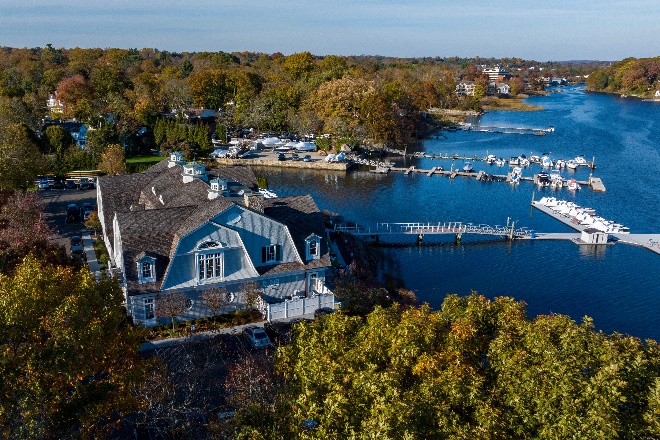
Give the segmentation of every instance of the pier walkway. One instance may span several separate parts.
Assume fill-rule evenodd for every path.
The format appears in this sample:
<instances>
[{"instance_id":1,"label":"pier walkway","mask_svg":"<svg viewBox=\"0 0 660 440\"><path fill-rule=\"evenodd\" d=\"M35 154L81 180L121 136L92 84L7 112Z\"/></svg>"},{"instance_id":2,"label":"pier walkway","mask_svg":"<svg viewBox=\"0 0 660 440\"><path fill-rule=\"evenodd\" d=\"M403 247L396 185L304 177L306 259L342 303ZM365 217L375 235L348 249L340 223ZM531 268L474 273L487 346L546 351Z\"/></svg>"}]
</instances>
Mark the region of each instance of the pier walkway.
<instances>
[{"instance_id":1,"label":"pier walkway","mask_svg":"<svg viewBox=\"0 0 660 440\"><path fill-rule=\"evenodd\" d=\"M362 226L355 224L351 225L347 224L336 224L334 230L338 232L344 232L359 236L409 235L414 235L421 236L426 235L449 234L461 235L462 234L472 234L496 236L515 238L521 238L530 236L533 232L525 228L515 229L509 227L491 226L482 224L476 225L470 223L454 222L427 222L423 223L378 223L374 226Z\"/></svg>"}]
</instances>

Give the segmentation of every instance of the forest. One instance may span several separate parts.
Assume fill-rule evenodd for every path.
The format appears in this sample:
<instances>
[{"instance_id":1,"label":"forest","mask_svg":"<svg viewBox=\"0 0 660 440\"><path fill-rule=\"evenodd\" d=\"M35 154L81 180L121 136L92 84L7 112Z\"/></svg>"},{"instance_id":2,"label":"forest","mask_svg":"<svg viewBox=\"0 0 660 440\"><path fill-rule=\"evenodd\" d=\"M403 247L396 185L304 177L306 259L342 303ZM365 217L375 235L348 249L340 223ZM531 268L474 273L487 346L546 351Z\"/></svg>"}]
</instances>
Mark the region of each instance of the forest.
<instances>
[{"instance_id":1,"label":"forest","mask_svg":"<svg viewBox=\"0 0 660 440\"><path fill-rule=\"evenodd\" d=\"M524 79L532 90L543 88L541 76L572 76L588 74L603 63L542 63L514 58L424 58L404 59L374 56L316 56L308 52L295 53L289 56L248 52L234 53L216 52L178 53L149 49L56 48L49 44L42 48L20 48L0 47L0 120L6 128L0 141L8 157L23 157L16 165L27 169L27 174L45 170L60 176L73 169L97 169L108 145L120 145L126 156L179 149L191 157L210 152L212 137L221 138L247 128L262 132L305 134L331 134L336 143L363 143L398 147L420 141L433 127L433 120L424 116L428 108L479 109L486 81L481 68L497 65L512 71L512 89L521 92ZM45 133L43 122L59 120L77 120L88 127L86 150L72 148L73 140L55 126ZM476 96L458 97L455 92L456 83L464 80L477 81L481 86ZM212 110L218 117L211 124L192 121L188 116L204 108ZM52 94L55 105L46 107L47 101ZM17 182L6 182L2 187L10 187ZM14 180L28 180L17 174Z\"/></svg>"},{"instance_id":2,"label":"forest","mask_svg":"<svg viewBox=\"0 0 660 440\"><path fill-rule=\"evenodd\" d=\"M636 58L627 58L623 60L612 64L605 68L599 69L591 73L587 80L587 84L588 90L599 92L604 92L638 96L644 98L651 98L655 96L656 91L660 91L660 84L659 80L660 70L660 57L635 59Z\"/></svg>"}]
</instances>

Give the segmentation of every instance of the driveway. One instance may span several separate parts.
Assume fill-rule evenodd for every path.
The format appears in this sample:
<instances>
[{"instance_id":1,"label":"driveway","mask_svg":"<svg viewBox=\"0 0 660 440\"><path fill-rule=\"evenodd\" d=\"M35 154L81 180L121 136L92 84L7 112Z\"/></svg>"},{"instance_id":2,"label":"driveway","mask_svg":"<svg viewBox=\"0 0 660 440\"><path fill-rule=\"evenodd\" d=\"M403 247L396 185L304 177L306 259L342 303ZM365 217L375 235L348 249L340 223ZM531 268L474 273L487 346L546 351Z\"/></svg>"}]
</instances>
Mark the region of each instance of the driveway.
<instances>
[{"instance_id":1,"label":"driveway","mask_svg":"<svg viewBox=\"0 0 660 440\"><path fill-rule=\"evenodd\" d=\"M82 237L84 232L90 232L90 230L83 225L81 216L81 222L75 223L66 223L66 211L69 204L74 203L80 207L85 202L89 202L96 208L96 188L87 190L71 189L60 189L40 190L38 193L43 199L45 203L45 218L55 233L53 241L66 247L68 253L70 253L69 237L77 235Z\"/></svg>"}]
</instances>

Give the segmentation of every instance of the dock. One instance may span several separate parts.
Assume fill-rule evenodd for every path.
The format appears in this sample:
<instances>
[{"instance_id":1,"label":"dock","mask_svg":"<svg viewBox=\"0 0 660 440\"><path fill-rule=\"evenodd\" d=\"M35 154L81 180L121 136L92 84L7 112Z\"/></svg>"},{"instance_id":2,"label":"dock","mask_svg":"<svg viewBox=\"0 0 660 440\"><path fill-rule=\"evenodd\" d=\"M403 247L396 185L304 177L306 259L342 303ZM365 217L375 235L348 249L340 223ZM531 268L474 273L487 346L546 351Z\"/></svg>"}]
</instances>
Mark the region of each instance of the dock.
<instances>
[{"instance_id":1,"label":"dock","mask_svg":"<svg viewBox=\"0 0 660 440\"><path fill-rule=\"evenodd\" d=\"M476 172L466 172L458 170L444 170L440 167L434 167L429 170L416 168L414 165L407 168L397 167L390 167L389 170L393 172L403 172L406 176L417 173L426 175L429 177L436 175L452 179L458 176L468 178L472 178L483 181L493 181L510 182L510 174L489 174L484 171ZM580 186L591 186L594 191L606 191L601 179L592 177L589 181L576 181ZM519 180L525 182L531 182L536 184L537 180L537 173L533 177L527 176L521 176Z\"/></svg>"},{"instance_id":2,"label":"dock","mask_svg":"<svg viewBox=\"0 0 660 440\"><path fill-rule=\"evenodd\" d=\"M617 243L639 246L660 255L660 234L635 234L609 233L608 235L616 238ZM573 229L579 232L581 232L589 227L580 224L572 219L557 213L536 201L532 201L532 206L542 212L548 215ZM526 239L573 239L568 236L579 236L579 234L550 234L536 233L534 238L528 237L522 237Z\"/></svg>"},{"instance_id":3,"label":"dock","mask_svg":"<svg viewBox=\"0 0 660 440\"><path fill-rule=\"evenodd\" d=\"M590 177L589 183L594 191L605 192L606 190L604 185L603 184L601 179L599 178L594 177Z\"/></svg>"}]
</instances>

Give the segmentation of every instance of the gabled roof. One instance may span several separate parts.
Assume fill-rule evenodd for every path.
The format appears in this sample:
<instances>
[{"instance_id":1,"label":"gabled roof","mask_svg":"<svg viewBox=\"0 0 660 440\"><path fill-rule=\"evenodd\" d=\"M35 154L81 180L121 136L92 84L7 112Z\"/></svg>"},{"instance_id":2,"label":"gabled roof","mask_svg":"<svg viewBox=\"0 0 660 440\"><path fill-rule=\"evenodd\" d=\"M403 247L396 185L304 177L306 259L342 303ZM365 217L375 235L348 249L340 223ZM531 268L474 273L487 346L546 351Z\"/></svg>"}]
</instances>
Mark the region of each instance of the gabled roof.
<instances>
[{"instance_id":1,"label":"gabled roof","mask_svg":"<svg viewBox=\"0 0 660 440\"><path fill-rule=\"evenodd\" d=\"M323 215L310 195L264 199L264 214L286 225L288 228L300 256L304 259L306 252L306 245L305 240L313 234L323 238L325 234L325 228ZM312 260L306 264L306 268L312 268L327 266L330 264L329 255L329 250L325 240L321 240L321 258L317 260Z\"/></svg>"}]
</instances>

